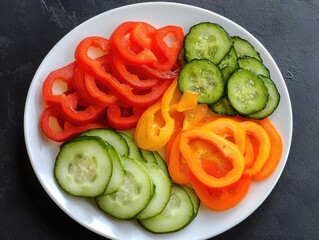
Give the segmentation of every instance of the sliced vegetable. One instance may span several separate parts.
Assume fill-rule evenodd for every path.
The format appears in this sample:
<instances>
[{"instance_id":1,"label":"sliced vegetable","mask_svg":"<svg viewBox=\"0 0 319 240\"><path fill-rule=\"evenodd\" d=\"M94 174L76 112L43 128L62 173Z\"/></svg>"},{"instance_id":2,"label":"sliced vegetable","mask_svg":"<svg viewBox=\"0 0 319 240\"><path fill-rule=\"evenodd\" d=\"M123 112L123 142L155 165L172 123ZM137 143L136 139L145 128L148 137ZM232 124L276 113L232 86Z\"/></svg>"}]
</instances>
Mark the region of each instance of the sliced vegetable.
<instances>
[{"instance_id":1,"label":"sliced vegetable","mask_svg":"<svg viewBox=\"0 0 319 240\"><path fill-rule=\"evenodd\" d=\"M264 129L264 128L257 124L253 122L249 121L243 121L245 122L240 122L240 124L245 130L247 135L252 137L257 140L257 147L255 155L255 159L252 166L246 169L245 168L244 174L249 176L253 176L257 174L261 171L261 169L267 160L269 156L270 153L271 145L270 139L267 133Z\"/></svg>"},{"instance_id":2,"label":"sliced vegetable","mask_svg":"<svg viewBox=\"0 0 319 240\"><path fill-rule=\"evenodd\" d=\"M264 179L270 175L276 168L281 158L283 149L283 145L282 140L280 135L274 126L269 119L265 118L265 119L258 121L258 124L262 126L266 131L270 139L271 143L271 147L268 159L261 169L258 174L255 175L251 178L254 180L260 180Z\"/></svg>"},{"instance_id":3,"label":"sliced vegetable","mask_svg":"<svg viewBox=\"0 0 319 240\"><path fill-rule=\"evenodd\" d=\"M96 137L80 137L62 144L58 155L57 156L54 167L54 175L60 187L65 191L75 196L90 197L95 197L104 193L112 174L112 162L109 156L107 148L104 142L100 139Z\"/></svg>"},{"instance_id":4,"label":"sliced vegetable","mask_svg":"<svg viewBox=\"0 0 319 240\"><path fill-rule=\"evenodd\" d=\"M228 53L222 60L218 65L219 69L221 70L224 81L227 82L227 81L234 71L235 72L239 67L238 60L236 52L233 46L230 51Z\"/></svg>"},{"instance_id":5,"label":"sliced vegetable","mask_svg":"<svg viewBox=\"0 0 319 240\"><path fill-rule=\"evenodd\" d=\"M249 56L249 57L253 57L259 60L261 60L260 54L257 52L250 42L238 36L234 36L230 38L233 40L233 45L237 54L237 55L239 58Z\"/></svg>"},{"instance_id":6,"label":"sliced vegetable","mask_svg":"<svg viewBox=\"0 0 319 240\"><path fill-rule=\"evenodd\" d=\"M125 158L123 162L124 167L125 171L124 182L116 192L112 194L100 196L95 199L97 204L100 209L114 217L120 219L131 219L133 218L146 207L152 198L154 191L153 183L147 171L137 162L129 158Z\"/></svg>"},{"instance_id":7,"label":"sliced vegetable","mask_svg":"<svg viewBox=\"0 0 319 240\"><path fill-rule=\"evenodd\" d=\"M128 156L129 154L129 149L127 144L124 138L117 132L111 129L93 129L84 132L79 135L82 136L95 136L99 137L109 145L113 146L120 156Z\"/></svg>"},{"instance_id":8,"label":"sliced vegetable","mask_svg":"<svg viewBox=\"0 0 319 240\"><path fill-rule=\"evenodd\" d=\"M194 59L207 59L211 60L215 64L219 64L220 62L231 49L233 44L227 32L219 25L214 23L206 22L202 22L191 27L184 40L184 44L185 58L187 62L189 62Z\"/></svg>"},{"instance_id":9,"label":"sliced vegetable","mask_svg":"<svg viewBox=\"0 0 319 240\"><path fill-rule=\"evenodd\" d=\"M224 90L224 83L222 75L219 69L215 64L210 61L206 59L195 59L183 66L178 79L178 87L181 92L189 91L191 92L198 93L198 103L206 103L211 104L215 103L223 96Z\"/></svg>"},{"instance_id":10,"label":"sliced vegetable","mask_svg":"<svg viewBox=\"0 0 319 240\"><path fill-rule=\"evenodd\" d=\"M198 196L203 203L208 207L213 210L222 211L230 208L236 205L245 197L247 193L250 188L251 183L251 179L248 177L243 177L239 180L231 185L223 188L216 189L208 186L204 184L200 181L193 175L191 175L191 181L195 191Z\"/></svg>"},{"instance_id":11,"label":"sliced vegetable","mask_svg":"<svg viewBox=\"0 0 319 240\"><path fill-rule=\"evenodd\" d=\"M45 101L49 104L56 103L60 103L61 99L65 97L65 93L72 88L71 84L70 84L73 78L74 72L75 68L76 70L77 64L74 62L63 67L53 71L48 75L44 81L42 88L42 94ZM54 93L54 85L57 80L58 82L58 80L62 81L67 84L67 88L63 93L57 94Z\"/></svg>"},{"instance_id":12,"label":"sliced vegetable","mask_svg":"<svg viewBox=\"0 0 319 240\"><path fill-rule=\"evenodd\" d=\"M142 47L137 53L131 43L127 37L135 27L139 27L144 22L136 22L128 21L121 24L113 31L110 41L111 47L115 49L126 62L130 64L149 64L155 62L157 59L153 52L144 43L139 46Z\"/></svg>"},{"instance_id":13,"label":"sliced vegetable","mask_svg":"<svg viewBox=\"0 0 319 240\"><path fill-rule=\"evenodd\" d=\"M171 187L172 183L170 179L161 169L157 164L146 164L146 167L149 174L155 186L155 189L154 194L152 198L146 207L146 208L141 211L136 217L136 218L140 220L150 218L161 213L166 206L169 200L171 193Z\"/></svg>"},{"instance_id":14,"label":"sliced vegetable","mask_svg":"<svg viewBox=\"0 0 319 240\"><path fill-rule=\"evenodd\" d=\"M40 126L43 133L47 137L53 141L58 142L64 142L69 140L76 136L82 132L92 129L101 128L106 128L107 126L106 124L99 122L91 123L87 124L83 124L80 126L76 126L66 121L61 114L57 106L52 106L46 107L43 112L40 119Z\"/></svg>"},{"instance_id":15,"label":"sliced vegetable","mask_svg":"<svg viewBox=\"0 0 319 240\"><path fill-rule=\"evenodd\" d=\"M169 25L158 29L155 31L153 40L151 46L152 49L157 58L156 62L152 63L152 65L155 69L160 70L166 71L172 69L175 64L179 54L183 47L184 38L184 34L182 28L177 26Z\"/></svg>"},{"instance_id":16,"label":"sliced vegetable","mask_svg":"<svg viewBox=\"0 0 319 240\"><path fill-rule=\"evenodd\" d=\"M280 95L273 81L269 78L263 76L259 76L263 79L264 83L268 90L269 96L269 98L265 107L261 110L255 113L254 113L247 115L248 118L259 119L263 119L269 116L275 111L279 104L280 100Z\"/></svg>"},{"instance_id":17,"label":"sliced vegetable","mask_svg":"<svg viewBox=\"0 0 319 240\"><path fill-rule=\"evenodd\" d=\"M238 148L232 143L218 135L214 133L206 133L206 132L194 129L186 132L181 136L180 145L180 150L186 160L190 170L200 181L207 185L215 188L224 187L234 183L239 180L244 170L245 161L243 156ZM203 146L203 151L199 150L195 153L191 147L191 140L198 139L204 142L203 144L207 142L209 144L217 148L231 163L233 167L224 177L220 178L215 177L209 174L205 171L200 163L202 158L205 158L206 149ZM197 145L197 147L201 147L204 145Z\"/></svg>"},{"instance_id":18,"label":"sliced vegetable","mask_svg":"<svg viewBox=\"0 0 319 240\"><path fill-rule=\"evenodd\" d=\"M223 96L218 102L214 104L208 104L208 107L214 112L221 115L230 116L235 116L237 115L237 111L233 108L227 96Z\"/></svg>"},{"instance_id":19,"label":"sliced vegetable","mask_svg":"<svg viewBox=\"0 0 319 240\"><path fill-rule=\"evenodd\" d=\"M245 56L247 57L242 57L238 59L238 63L240 68L249 70L254 72L258 74L258 75L262 75L266 77L269 77L270 75L269 71L264 65L262 62L253 57Z\"/></svg>"},{"instance_id":20,"label":"sliced vegetable","mask_svg":"<svg viewBox=\"0 0 319 240\"><path fill-rule=\"evenodd\" d=\"M175 184L172 186L170 199L165 208L161 213L153 217L143 220L139 220L139 223L146 229L152 232L157 233L165 233L174 232L182 229L186 227L190 223L193 218L194 214L194 209L191 198L188 194L183 188Z\"/></svg>"},{"instance_id":21,"label":"sliced vegetable","mask_svg":"<svg viewBox=\"0 0 319 240\"><path fill-rule=\"evenodd\" d=\"M268 101L269 96L267 87L265 85L263 80L256 74L248 70L240 69L235 72L229 79L227 85L227 92L228 98L230 102L236 111L243 115L247 115L262 110L266 105Z\"/></svg>"}]
</instances>

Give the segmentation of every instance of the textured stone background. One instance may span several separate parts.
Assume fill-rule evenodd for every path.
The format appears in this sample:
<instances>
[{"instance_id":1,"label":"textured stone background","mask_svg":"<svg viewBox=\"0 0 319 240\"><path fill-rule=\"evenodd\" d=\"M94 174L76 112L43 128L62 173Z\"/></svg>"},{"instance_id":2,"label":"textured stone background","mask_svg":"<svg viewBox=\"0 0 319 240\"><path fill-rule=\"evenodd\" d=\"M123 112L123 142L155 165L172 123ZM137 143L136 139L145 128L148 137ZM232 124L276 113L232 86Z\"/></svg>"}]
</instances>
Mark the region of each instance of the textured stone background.
<instances>
[{"instance_id":1,"label":"textured stone background","mask_svg":"<svg viewBox=\"0 0 319 240\"><path fill-rule=\"evenodd\" d=\"M294 121L294 129L291 150L286 167L276 187L261 207L243 222L215 239L319 239L319 187L318 183L319 175L318 127L319 115L318 107L319 73L319 0L313 0L211 0L175 1L208 9L229 18L248 30L268 49L281 70L287 85L292 102ZM103 238L89 231L72 220L58 208L41 187L31 167L24 143L23 128L23 114L26 95L33 76L41 61L49 51L65 34L84 21L102 12L124 5L147 1L69 0L0 0L0 122L0 239L66 239L76 236L80 239L101 239Z\"/></svg>"}]
</instances>

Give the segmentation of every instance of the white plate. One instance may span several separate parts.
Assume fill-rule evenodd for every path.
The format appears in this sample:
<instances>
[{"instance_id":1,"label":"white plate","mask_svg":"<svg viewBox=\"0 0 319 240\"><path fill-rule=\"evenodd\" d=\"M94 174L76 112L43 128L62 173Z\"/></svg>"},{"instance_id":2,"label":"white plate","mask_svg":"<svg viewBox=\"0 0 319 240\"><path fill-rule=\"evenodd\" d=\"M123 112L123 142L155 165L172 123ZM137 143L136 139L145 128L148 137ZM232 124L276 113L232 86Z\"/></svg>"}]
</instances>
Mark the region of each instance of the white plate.
<instances>
[{"instance_id":1,"label":"white plate","mask_svg":"<svg viewBox=\"0 0 319 240\"><path fill-rule=\"evenodd\" d=\"M280 176L287 160L292 138L292 111L288 91L279 69L269 53L253 36L244 29L233 22L219 15L209 11L191 6L173 3L147 3L131 5L115 9L101 14L83 23L70 32L58 42L45 58L39 67L32 81L28 94L25 107L24 127L26 144L31 163L36 174L44 189L61 209L76 221L91 230L103 236L113 239L128 239L132 240L155 239L178 239L189 240L210 238L226 231L242 221L258 208L271 192ZM198 216L189 226L179 232L161 235L156 235L143 230L135 221L117 221L98 210L94 203L84 199L71 197L60 190L54 179L53 172L53 164L58 151L59 144L52 143L43 136L39 127L39 119L44 106L41 94L42 83L47 75L53 70L69 63L74 60L74 50L79 41L85 37L95 35L109 37L112 31L121 23L130 20L146 21L157 27L168 25L181 25L186 34L190 27L199 22L208 21L218 23L228 31L230 35L237 35L250 41L260 53L265 65L269 68L272 78L276 84L281 95L281 99L279 107L271 117L282 137L284 146L282 158L275 172L267 179L253 184L248 194L240 204L229 210L221 212L215 212L201 206Z\"/></svg>"}]
</instances>

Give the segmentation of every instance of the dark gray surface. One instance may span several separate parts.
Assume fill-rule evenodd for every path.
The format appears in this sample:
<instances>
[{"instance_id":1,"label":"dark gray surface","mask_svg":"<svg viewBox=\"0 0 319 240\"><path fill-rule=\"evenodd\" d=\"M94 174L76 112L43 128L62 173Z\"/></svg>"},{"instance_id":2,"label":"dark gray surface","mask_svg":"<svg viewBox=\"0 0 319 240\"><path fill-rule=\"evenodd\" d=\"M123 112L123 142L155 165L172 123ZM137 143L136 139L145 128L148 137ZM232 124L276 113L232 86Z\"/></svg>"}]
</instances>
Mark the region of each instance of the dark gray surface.
<instances>
[{"instance_id":1,"label":"dark gray surface","mask_svg":"<svg viewBox=\"0 0 319 240\"><path fill-rule=\"evenodd\" d=\"M319 0L290 0L272 1L256 0L211 1L205 0L197 1L186 0L184 1L175 1L205 8L220 14L234 21L249 31L266 47L277 63L282 72L290 94L293 109L294 127L292 146L286 167L278 183L266 201L247 219L232 229L213 239L319 239L319 188L318 181L319 177L318 142L319 100L318 96L319 82ZM41 187L31 167L24 143L23 128L23 114L26 95L33 76L43 58L60 39L77 25L98 14L116 7L144 1L70 0L65 1L33 0L0 0L0 122L0 239L84 239L103 239L75 222L60 210Z\"/></svg>"}]
</instances>

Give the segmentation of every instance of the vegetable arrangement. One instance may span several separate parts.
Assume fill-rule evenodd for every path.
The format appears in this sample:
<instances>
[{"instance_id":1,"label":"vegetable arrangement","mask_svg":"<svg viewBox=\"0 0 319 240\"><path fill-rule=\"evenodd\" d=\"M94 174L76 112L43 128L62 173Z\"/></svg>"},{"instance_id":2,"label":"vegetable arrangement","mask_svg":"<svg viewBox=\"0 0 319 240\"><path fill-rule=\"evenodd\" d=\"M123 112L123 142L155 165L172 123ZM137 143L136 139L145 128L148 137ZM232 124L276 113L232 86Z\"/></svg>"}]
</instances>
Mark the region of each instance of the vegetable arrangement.
<instances>
[{"instance_id":1,"label":"vegetable arrangement","mask_svg":"<svg viewBox=\"0 0 319 240\"><path fill-rule=\"evenodd\" d=\"M96 36L84 38L75 49L75 62L50 73L43 83L43 97L47 105L40 119L41 129L48 138L57 142L64 142L56 159L54 171L56 180L62 189L72 195L93 198L101 210L118 219L135 219L146 229L155 233L165 233L177 231L187 226L198 213L200 201L210 209L221 211L237 205L249 190L252 181L263 180L273 172L281 159L282 149L282 140L274 125L267 118L279 104L280 96L267 68L263 65L261 57L249 42L236 36L231 37L220 25L205 22L193 26L185 37L181 27L175 26L165 26L157 29L146 22L124 22L116 28L109 39ZM58 80L67 84L65 92L56 94L53 87ZM96 47L103 53L93 58L90 51ZM132 137L124 131L132 129ZM164 159L157 151L164 150ZM179 58L184 49L184 59Z\"/></svg>"}]
</instances>

